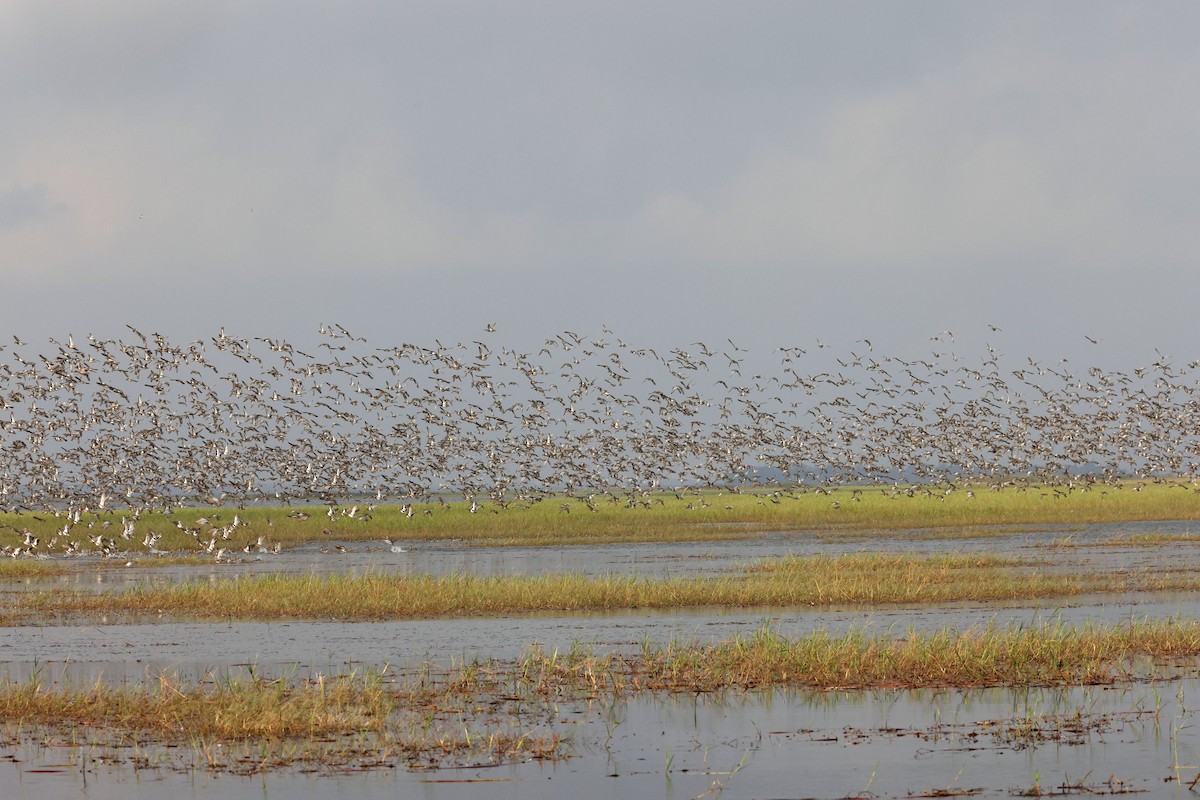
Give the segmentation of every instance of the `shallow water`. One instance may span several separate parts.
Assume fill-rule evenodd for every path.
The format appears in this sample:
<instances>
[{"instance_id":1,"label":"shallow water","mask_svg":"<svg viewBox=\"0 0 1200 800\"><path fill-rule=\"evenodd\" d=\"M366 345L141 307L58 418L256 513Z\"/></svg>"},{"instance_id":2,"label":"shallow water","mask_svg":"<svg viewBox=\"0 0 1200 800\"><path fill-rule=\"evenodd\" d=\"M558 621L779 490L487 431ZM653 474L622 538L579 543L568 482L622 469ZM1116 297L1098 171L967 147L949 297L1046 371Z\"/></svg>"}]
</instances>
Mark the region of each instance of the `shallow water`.
<instances>
[{"instance_id":1,"label":"shallow water","mask_svg":"<svg viewBox=\"0 0 1200 800\"><path fill-rule=\"evenodd\" d=\"M745 539L707 542L643 543L552 547L489 547L442 541L404 542L405 553L393 553L382 541L305 543L288 549L277 555L245 555L228 563L187 566L154 567L152 558L137 559L130 567L89 557L69 560L79 570L52 578L0 584L0 590L38 589L55 584L100 591L120 589L145 581L207 580L236 575L276 572L299 574L362 574L373 571L419 574L529 575L549 572L588 575L618 574L651 577L681 577L715 574L745 567L756 560L791 555L833 555L874 551L916 553L995 553L1056 560L1093 569L1121 568L1136 569L1178 564L1182 556L1200 564L1200 541L1184 541L1149 547L1113 546L1104 542L1136 535L1197 533L1197 522L1167 521L1012 529L972 529L967 537L955 537L953 531L803 531L772 533ZM343 553L333 549L339 543L347 550ZM1065 541L1071 546L1054 546Z\"/></svg>"},{"instance_id":2,"label":"shallow water","mask_svg":"<svg viewBox=\"0 0 1200 800\"><path fill-rule=\"evenodd\" d=\"M964 691L890 691L644 698L608 707L564 703L549 723L573 736L570 759L418 772L398 763L364 772L282 770L247 778L211 773L189 761L188 748L143 748L159 766L138 768L129 748L38 744L9 732L12 743L0 748L0 797L47 798L76 793L90 798L261 797L559 797L567 793L673 797L842 797L855 792L890 798L948 788L981 790L981 796L1007 796L1036 787L1076 786L1073 794L1135 788L1162 796L1183 796L1200 768L1200 752L1188 697L1200 708L1200 681L1187 674L1173 682L1106 688ZM1073 597L1059 605L967 603L937 608L756 609L556 615L387 622L142 622L127 625L100 617L90 624L5 628L0 637L0 675L74 681L139 682L165 671L188 680L254 668L258 675L331 673L364 666L403 668L489 658L511 659L535 642L550 650L585 645L598 652L635 650L643 641L718 641L768 625L787 637L815 630L880 632L998 625L1200 616L1196 594ZM262 571L529 574L549 571L674 576L714 574L743 567L753 560L794 553L974 551L1050 559L1056 569L1150 569L1200 565L1200 543L1173 543L1155 547L1101 546L1096 543L1133 534L1190 532L1192 523L1150 523L1058 528L952 540L881 534L826 539L809 532L770 535L745 541L557 548L480 548L448 543L412 543L406 553L394 554L375 543L348 543L345 555L301 547L261 561L162 570L105 568L0 587L9 591L60 586L119 589L144 580L200 580ZM1085 728L1079 736L1062 732L1071 714ZM1046 546L1069 535L1072 547Z\"/></svg>"},{"instance_id":3,"label":"shallow water","mask_svg":"<svg viewBox=\"0 0 1200 800\"><path fill-rule=\"evenodd\" d=\"M391 766L364 772L320 771L307 775L291 770L246 778L193 769L179 772L166 761L139 769L105 760L119 751L104 748L24 747L4 749L0 780L6 797L39 798L81 793L96 800L130 797L314 798L318 797L557 798L566 794L680 798L702 797L906 797L953 789L989 798L1034 791L1082 795L1145 792L1154 797L1191 796L1186 786L1195 775L1200 750L1187 697L1200 694L1200 681L1189 678L1161 684L1115 688L1081 687L1022 690L878 690L849 693L776 692L756 695L650 698L607 706L564 706L558 711L562 725L575 728L577 756L554 763L527 762L496 767L481 765L430 772ZM155 762L154 747L142 749Z\"/></svg>"},{"instance_id":4,"label":"shallow water","mask_svg":"<svg viewBox=\"0 0 1200 800\"><path fill-rule=\"evenodd\" d=\"M363 666L417 667L426 662L442 666L487 658L514 659L534 643L562 653L582 644L596 652L636 650L642 642L694 641L704 643L753 632L766 625L784 636L797 637L819 629L835 634L854 629L873 634L895 631L1038 624L1057 620L1065 623L1116 622L1132 618L1193 617L1200 615L1200 604L1190 595L1072 598L1070 604L1048 607L1031 604L961 604L951 608L907 607L828 609L699 610L658 613L648 611L378 622L242 622L56 626L0 628L0 675L19 681L34 674L76 683L97 681L137 681L166 671L186 679L237 672L251 664L259 676L327 674Z\"/></svg>"}]
</instances>

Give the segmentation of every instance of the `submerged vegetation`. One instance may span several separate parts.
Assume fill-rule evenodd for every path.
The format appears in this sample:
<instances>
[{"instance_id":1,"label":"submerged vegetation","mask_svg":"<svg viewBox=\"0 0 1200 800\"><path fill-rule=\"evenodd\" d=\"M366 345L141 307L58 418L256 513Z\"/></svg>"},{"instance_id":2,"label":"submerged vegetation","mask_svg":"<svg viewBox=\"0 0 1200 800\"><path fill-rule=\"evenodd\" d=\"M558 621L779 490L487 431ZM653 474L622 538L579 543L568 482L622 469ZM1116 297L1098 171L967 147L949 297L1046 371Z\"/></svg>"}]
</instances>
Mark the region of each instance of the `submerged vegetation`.
<instances>
[{"instance_id":1,"label":"submerged vegetation","mask_svg":"<svg viewBox=\"0 0 1200 800\"><path fill-rule=\"evenodd\" d=\"M661 647L647 643L633 652L596 655L583 646L562 654L533 647L514 662L475 661L440 670L427 665L402 674L379 670L303 678L214 675L190 683L164 673L145 684L72 686L37 677L0 683L0 719L21 727L39 726L62 731L104 731L111 741L189 744L202 761L191 766L247 772L316 761L369 768L400 761L418 767L465 760L472 763L569 756L570 742L558 713L559 702L610 702L647 692L717 693L786 687L821 690L869 687L1010 687L1110 683L1150 674L1170 675L1162 659L1200 656L1200 623L1169 620L1074 628L1056 625L868 636L858 631L835 637L821 631L792 640L767 629L711 645L675 642Z\"/></svg>"},{"instance_id":2,"label":"submerged vegetation","mask_svg":"<svg viewBox=\"0 0 1200 800\"><path fill-rule=\"evenodd\" d=\"M142 680L74 682L66 668L57 678L44 666L25 679L0 679L0 720L7 724L9 745L33 740L65 748L67 761L86 773L88 757L133 765L134 770L214 771L244 775L284 770L326 775L403 767L432 780L487 782L490 778L437 771L568 759L598 746L624 704L655 698L676 703L679 697L766 702L777 692L823 704L834 694L881 688L976 689L1100 685L1178 677L1200 660L1200 622L1142 619L1120 624L1045 624L933 630L901 629L782 636L771 627L720 641L650 641L609 649L582 643L561 651L534 645L515 658L401 665L331 666L326 674L274 665L270 673L252 664L217 667L197 678L150 670ZM203 580L146 580L129 588L103 591L27 586L10 593L3 621L10 625L81 621L334 619L344 621L637 609L881 606L1066 598L1086 593L1196 590L1200 580L1186 562L1141 570L1064 569L1053 536L1046 546L1015 554L862 552L839 555L793 555L741 563L722 573L677 578L618 575L403 575L377 569L361 575L256 573L210 566ZM1027 718L980 723L980 731L1011 739L1010 747L1106 723L1090 717L1062 720ZM710 493L633 508L612 506L611 517L656 518L714 513L720 495ZM450 504L425 517L467 523L528 514L524 519L602 518L607 510L547 513L538 507L493 513ZM83 566L120 569L121 560L6 559L0 566L23 582ZM842 526L826 533L891 539L930 535L936 527L878 532ZM765 498L735 497L745 507L815 504L811 496ZM210 563L212 558L182 550L141 560L153 564ZM263 509L238 513L234 536L267 524ZM951 504L957 499L864 497L850 503ZM371 525L347 514L323 513L324 529ZM1179 534L1148 535L1140 545L1178 542ZM715 787L738 771L712 772ZM224 524L222 510L209 517L210 528ZM384 517L393 509L380 507L365 512ZM936 721L928 736L943 736Z\"/></svg>"},{"instance_id":3,"label":"submerged vegetation","mask_svg":"<svg viewBox=\"0 0 1200 800\"><path fill-rule=\"evenodd\" d=\"M345 621L686 608L823 608L1055 600L1090 594L1200 590L1200 577L1186 561L1139 570L1062 564L1060 550L1075 547L1071 527L1099 520L1143 521L1198 518L1200 494L1179 483L1007 487L971 486L813 487L608 494L507 504L452 502L198 509L131 514L87 512L68 525L51 513L0 516L0 578L27 583L9 594L0 622L10 625L106 621L329 620ZM142 682L74 684L64 677L0 680L0 716L11 736L105 748L139 767L247 773L290 769L324 774L404 766L415 771L560 759L575 755L581 720L636 697L846 691L883 687L1020 687L1098 684L1171 676L1200 657L1200 622L1143 620L1122 625L998 627L965 630L814 633L789 639L769 629L715 643L680 641L598 652L583 644L564 653L531 646L517 659L350 669L342 672L261 676L254 667L226 667L197 679L150 673ZM835 539L900 550L904 540L956 540L1008 535L1026 531L1031 549L1014 554L877 552L787 556L744 563L704 576L398 574L386 570L413 542L438 540L493 546L688 541L749 538L772 532L807 543ZM288 558L291 546L314 540L331 553L342 543L363 542L357 552L398 550L365 575L258 572L257 563ZM131 563L150 568L150 576L131 588L39 588L38 579L84 570L118 570ZM1092 545L1148 547L1192 541L1195 535L1176 531L1119 535ZM202 580L158 580L154 567L206 565Z\"/></svg>"},{"instance_id":4,"label":"submerged vegetation","mask_svg":"<svg viewBox=\"0 0 1200 800\"><path fill-rule=\"evenodd\" d=\"M63 736L79 737L81 730L89 743L116 746L190 746L194 757L182 768L204 768L246 773L310 763L325 768L372 768L398 761L417 767L434 767L458 760L499 762L510 759L558 758L567 740L559 734L522 724L519 712L501 702L480 711L458 685L447 679L431 682L428 670L397 684L384 669L305 678L215 675L191 682L165 673L144 684L72 686L52 684L36 677L20 682L0 681L0 719L21 727L39 726Z\"/></svg>"}]
</instances>

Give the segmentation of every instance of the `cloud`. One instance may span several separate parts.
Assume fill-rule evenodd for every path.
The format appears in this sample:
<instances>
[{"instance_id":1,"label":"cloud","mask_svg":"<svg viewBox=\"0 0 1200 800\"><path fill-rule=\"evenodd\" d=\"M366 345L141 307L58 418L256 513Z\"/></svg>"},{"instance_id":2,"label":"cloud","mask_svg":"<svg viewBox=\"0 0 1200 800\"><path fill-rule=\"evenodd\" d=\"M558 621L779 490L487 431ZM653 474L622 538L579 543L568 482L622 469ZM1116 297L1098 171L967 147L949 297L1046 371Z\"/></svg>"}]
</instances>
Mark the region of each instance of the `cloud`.
<instances>
[{"instance_id":1,"label":"cloud","mask_svg":"<svg viewBox=\"0 0 1200 800\"><path fill-rule=\"evenodd\" d=\"M779 327L804 314L811 325L911 324L941 330L959 322L911 322L913 305L943 316L987 314L998 325L1017 315L1094 314L1119 302L1165 326L1159 302L1184 303L1185 292L1161 293L1131 274L1169 280L1191 269L1197 247L1200 111L1189 101L1200 78L1200 60L1189 35L1200 11L1121 4L953 4L764 3L748 10L722 3L617 4L584 11L563 4L481 7L472 4L355 2L327 8L278 2L194 4L118 0L99 13L88 6L17 2L0 7L0 97L7 113L0 134L0 269L32 292L57 285L62 317L85 316L97 297L194 297L199 285L225 310L238 302L257 320L259 294L273 292L283 322L300 307L333 319L340 308L390 324L394 295L416 287L427 296L453 287L456 303L427 311L423 322L478 328L476 314L496 320L506 309L531 327L587 318L654 326ZM728 281L748 267L763 288L735 298ZM854 319L837 303L854 293Z\"/></svg>"},{"instance_id":2,"label":"cloud","mask_svg":"<svg viewBox=\"0 0 1200 800\"><path fill-rule=\"evenodd\" d=\"M5 187L0 186L0 233L33 225L43 222L49 217L63 210L63 206L52 198L47 186L43 184L27 185L16 184Z\"/></svg>"},{"instance_id":3,"label":"cloud","mask_svg":"<svg viewBox=\"0 0 1200 800\"><path fill-rule=\"evenodd\" d=\"M401 144L364 133L323 161L314 155L316 144L302 136L283 141L275 152L249 147L232 147L218 132L187 119L158 122L152 131L136 131L123 121L88 118L85 149L73 146L74 136L48 137L26 146L17 173L42 180L35 189L17 187L0 196L0 217L21 230L0 230L10 274L36 275L53 268L85 272L98 264L115 279L168 273L236 276L250 270L309 276L335 269L364 276L474 267L522 268L537 238L537 221L517 212L466 213L431 199L412 178L408 155ZM34 214L46 218L35 226Z\"/></svg>"},{"instance_id":4,"label":"cloud","mask_svg":"<svg viewBox=\"0 0 1200 800\"><path fill-rule=\"evenodd\" d=\"M814 124L815 135L798 136L795 145L766 147L718 191L705 195L666 193L645 206L643 222L651 233L693 260L709 263L871 268L883 265L916 270L961 269L963 265L1036 264L1037 268L1112 269L1138 262L1150 251L1177 266L1189 263L1197 243L1195 228L1178 212L1163 218L1156 204L1130 190L1141 184L1161 185L1154 151L1164 145L1178 155L1181 142L1157 140L1139 133L1138 109L1146 104L1119 91L1095 92L1089 82L1119 79L1120 64L1097 65L1094 72L1055 63L1018 67L1014 53L999 52L965 65L961 72L941 74L885 93L848 98ZM1200 212L1191 194L1181 192L1172 198L1177 205ZM1111 153L1112 164L1101 156L1080 158L1078 149ZM1191 113L1180 124L1194 134L1200 127ZM1061 105L1073 100L1083 112L1065 116ZM1133 101L1128 118L1122 104Z\"/></svg>"}]
</instances>

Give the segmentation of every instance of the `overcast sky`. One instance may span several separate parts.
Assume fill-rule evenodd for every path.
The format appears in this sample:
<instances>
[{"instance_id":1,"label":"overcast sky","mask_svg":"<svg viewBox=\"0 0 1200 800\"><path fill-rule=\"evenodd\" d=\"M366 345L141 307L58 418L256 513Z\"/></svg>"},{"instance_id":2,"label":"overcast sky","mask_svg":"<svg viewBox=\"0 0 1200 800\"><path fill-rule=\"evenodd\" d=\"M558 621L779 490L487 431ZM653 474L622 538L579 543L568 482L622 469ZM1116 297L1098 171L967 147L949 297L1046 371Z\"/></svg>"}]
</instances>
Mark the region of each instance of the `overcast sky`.
<instances>
[{"instance_id":1,"label":"overcast sky","mask_svg":"<svg viewBox=\"0 0 1200 800\"><path fill-rule=\"evenodd\" d=\"M650 346L730 337L749 349L873 339L876 350L913 352L942 330L954 330L964 348L990 341L1007 353L1145 363L1158 348L1178 360L1197 358L1200 234L1200 5L1193 2L541 2L340 2L113 0L108 2L9 0L0 5L0 239L6 330L26 338L122 334L126 323L184 340L213 335L221 325L240 336L303 337L334 321L380 345L475 338L489 322L515 346L568 329L597 335L605 324L618 336Z\"/></svg>"}]
</instances>

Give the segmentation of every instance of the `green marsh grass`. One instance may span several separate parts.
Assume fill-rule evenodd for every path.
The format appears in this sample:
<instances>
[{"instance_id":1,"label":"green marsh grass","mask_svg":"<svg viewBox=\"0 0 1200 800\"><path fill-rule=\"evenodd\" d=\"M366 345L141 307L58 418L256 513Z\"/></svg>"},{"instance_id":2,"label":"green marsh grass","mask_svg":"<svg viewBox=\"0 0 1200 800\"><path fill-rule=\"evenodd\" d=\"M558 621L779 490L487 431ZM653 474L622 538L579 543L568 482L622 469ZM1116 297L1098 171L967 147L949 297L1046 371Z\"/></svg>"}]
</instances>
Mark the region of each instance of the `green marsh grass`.
<instances>
[{"instance_id":1,"label":"green marsh grass","mask_svg":"<svg viewBox=\"0 0 1200 800\"><path fill-rule=\"evenodd\" d=\"M464 696L452 680L431 681L421 675L397 684L381 670L304 678L210 677L194 683L165 674L144 683L113 686L101 682L78 688L48 683L37 677L18 682L0 680L0 718L12 725L74 731L93 730L123 739L193 747L201 766L244 772L304 762L372 762L379 766L391 758L434 765L460 756L495 760L560 757L565 740L559 734L527 730L508 715L484 716L464 710ZM260 742L254 749L224 749L227 744Z\"/></svg>"},{"instance_id":2,"label":"green marsh grass","mask_svg":"<svg viewBox=\"0 0 1200 800\"><path fill-rule=\"evenodd\" d=\"M343 676L328 680L291 683L286 680L230 679L189 685L164 675L151 685L108 685L101 681L85 688L48 686L36 678L18 682L0 681L0 717L25 724L71 724L157 732L169 735L242 739L256 737L279 738L298 735L316 735L380 729L395 706L393 698L384 692L378 676Z\"/></svg>"},{"instance_id":3,"label":"green marsh grass","mask_svg":"<svg viewBox=\"0 0 1200 800\"><path fill-rule=\"evenodd\" d=\"M728 540L774 530L847 530L978 529L994 525L1077 524L1200 518L1200 494L1187 482L1147 483L1124 482L1081 489L1026 484L991 492L989 487L841 487L830 489L750 489L722 491L597 494L577 498L551 497L504 506L481 502L474 514L466 503L434 501L407 506L345 503L337 507L307 506L192 509L142 513L137 520L136 533L128 543L120 540L121 518L133 519L133 513L119 510L85 515L66 536L88 549L88 536L103 533L117 538L119 547L136 548L148 531L163 535L159 548L193 552L216 528L232 523L236 514L242 524L222 545L239 548L259 538L286 546L299 541L342 540L458 540L495 545L566 545L603 542ZM51 513L0 514L0 545L18 545L20 531L29 530L48 543L65 522Z\"/></svg>"},{"instance_id":4,"label":"green marsh grass","mask_svg":"<svg viewBox=\"0 0 1200 800\"><path fill-rule=\"evenodd\" d=\"M1152 532L1134 534L1120 535L1085 541L1081 541L1069 535L1056 537L1046 542L1041 542L1038 546L1056 549L1111 547L1145 548L1163 546L1180 543L1191 543L1200 542L1200 533L1186 532Z\"/></svg>"},{"instance_id":5,"label":"green marsh grass","mask_svg":"<svg viewBox=\"0 0 1200 800\"><path fill-rule=\"evenodd\" d=\"M1200 587L1200 577L1187 570L1089 573L1047 571L1039 562L998 555L860 553L835 556L792 556L758 562L743 571L715 577L652 578L615 575L550 574L537 576L409 575L375 572L364 575L304 575L272 574L167 584L145 582L130 589L107 593L62 590L22 592L14 598L4 618L8 624L35 624L49 616L79 614L153 615L197 619L321 619L360 620L418 618L545 612L564 613L611 610L717 607L736 608L938 603L1063 597L1091 593L1180 590Z\"/></svg>"},{"instance_id":6,"label":"green marsh grass","mask_svg":"<svg viewBox=\"0 0 1200 800\"><path fill-rule=\"evenodd\" d=\"M529 682L597 689L596 674L608 675L609 692L646 691L699 692L791 686L830 689L878 687L1017 687L1070 684L1104 684L1132 678L1139 659L1193 658L1200 654L1200 622L1172 620L1144 620L1118 625L1090 624L1078 628L1057 624L894 634L868 635L858 630L837 636L821 630L796 639L782 637L768 628L716 644L672 643L662 647L646 643L634 657L611 657L601 665L586 657L563 658L532 650L522 662L522 674Z\"/></svg>"},{"instance_id":7,"label":"green marsh grass","mask_svg":"<svg viewBox=\"0 0 1200 800\"><path fill-rule=\"evenodd\" d=\"M70 571L70 566L60 561L20 559L0 560L0 580L9 579L43 578L63 574Z\"/></svg>"},{"instance_id":8,"label":"green marsh grass","mask_svg":"<svg viewBox=\"0 0 1200 800\"><path fill-rule=\"evenodd\" d=\"M837 636L821 631L797 638L782 637L769 628L712 644L676 642L661 646L647 643L632 652L596 654L584 646L562 652L531 648L515 661L473 661L442 670L427 665L392 678L379 671L304 678L225 677L186 682L165 674L141 684L66 686L35 677L22 681L0 681L0 718L10 725L82 728L153 737L162 742L298 741L306 738L368 735L362 750L406 751L419 757L442 757L480 745L494 757L537 754L556 758L566 740L551 730L521 732L513 718L545 718L559 701L616 699L643 693L748 691L784 687L822 690L873 687L1020 687L1071 684L1104 684L1168 674L1159 661L1200 656L1200 622L1174 620L1143 620L1120 624L1073 627L1057 624L868 635L858 630Z\"/></svg>"},{"instance_id":9,"label":"green marsh grass","mask_svg":"<svg viewBox=\"0 0 1200 800\"><path fill-rule=\"evenodd\" d=\"M138 550L147 531L162 535L158 549L195 551L237 516L242 525L217 544L234 551L263 537L267 545L326 540L459 540L478 544L527 546L655 541L692 541L736 539L771 531L845 531L943 529L982 529L991 526L1082 524L1101 522L1200 519L1200 495L1190 483L1181 482L1096 484L1083 488L1022 484L993 492L987 485L967 486L839 487L831 489L792 488L596 494L571 498L553 497L498 506L484 501L473 514L468 503L438 501L374 506L364 501L332 507L189 508L139 514L132 539L121 541L122 519L133 519L133 512L119 510L86 515L58 542L77 541L85 552L91 549L87 536L102 534L114 538L119 550ZM0 514L0 545L18 545L25 529L41 537L44 549L66 522L51 513Z\"/></svg>"}]
</instances>

